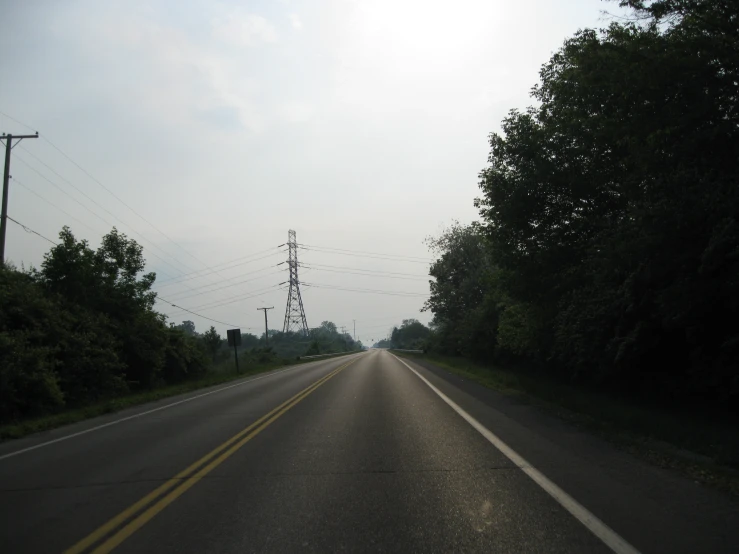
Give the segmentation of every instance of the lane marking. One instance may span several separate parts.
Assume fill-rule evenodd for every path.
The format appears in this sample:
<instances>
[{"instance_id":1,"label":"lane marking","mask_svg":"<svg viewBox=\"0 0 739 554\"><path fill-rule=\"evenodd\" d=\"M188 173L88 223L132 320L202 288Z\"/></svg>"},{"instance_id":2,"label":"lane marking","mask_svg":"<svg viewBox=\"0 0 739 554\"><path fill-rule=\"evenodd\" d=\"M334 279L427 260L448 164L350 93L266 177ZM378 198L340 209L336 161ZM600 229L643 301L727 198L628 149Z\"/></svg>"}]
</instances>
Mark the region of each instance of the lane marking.
<instances>
[{"instance_id":1,"label":"lane marking","mask_svg":"<svg viewBox=\"0 0 739 554\"><path fill-rule=\"evenodd\" d=\"M124 510L64 552L64 554L80 554L109 534L136 514L151 504L168 491L169 493L151 506L93 551L95 553L109 552L155 516L254 437L278 418L334 376L353 363L358 358L354 358L318 380L272 410L217 447L171 479L164 483L135 503Z\"/></svg>"},{"instance_id":2,"label":"lane marking","mask_svg":"<svg viewBox=\"0 0 739 554\"><path fill-rule=\"evenodd\" d=\"M6 454L0 456L0 461L28 452L60 442L74 438L137 418L180 405L213 394L289 371L293 371L299 369L304 369L312 363L319 363L324 361L317 361L295 367L290 367L264 375L249 379L211 391L143 412L129 416L88 429L74 433Z\"/></svg>"},{"instance_id":3,"label":"lane marking","mask_svg":"<svg viewBox=\"0 0 739 554\"><path fill-rule=\"evenodd\" d=\"M585 526L592 533L616 554L640 554L639 551L557 485L550 480L504 442L443 393L416 370L404 361L393 354L395 358L413 372L447 404L464 419L521 470L525 473L566 510Z\"/></svg>"}]
</instances>

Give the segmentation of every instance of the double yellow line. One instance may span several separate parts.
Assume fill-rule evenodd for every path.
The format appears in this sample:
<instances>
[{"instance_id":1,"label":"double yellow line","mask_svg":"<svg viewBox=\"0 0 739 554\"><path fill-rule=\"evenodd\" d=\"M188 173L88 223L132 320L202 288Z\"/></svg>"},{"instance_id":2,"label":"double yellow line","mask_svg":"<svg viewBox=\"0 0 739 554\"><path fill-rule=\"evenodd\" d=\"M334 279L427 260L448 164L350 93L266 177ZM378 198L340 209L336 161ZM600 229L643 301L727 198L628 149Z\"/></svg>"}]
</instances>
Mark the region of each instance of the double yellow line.
<instances>
[{"instance_id":1,"label":"double yellow line","mask_svg":"<svg viewBox=\"0 0 739 554\"><path fill-rule=\"evenodd\" d=\"M80 554L109 535L130 519L139 514L93 550L93 554L104 554L110 552L148 522L159 513L273 422L327 381L354 362L356 358L334 370L254 422L166 482L114 517L64 552L64 554Z\"/></svg>"}]
</instances>

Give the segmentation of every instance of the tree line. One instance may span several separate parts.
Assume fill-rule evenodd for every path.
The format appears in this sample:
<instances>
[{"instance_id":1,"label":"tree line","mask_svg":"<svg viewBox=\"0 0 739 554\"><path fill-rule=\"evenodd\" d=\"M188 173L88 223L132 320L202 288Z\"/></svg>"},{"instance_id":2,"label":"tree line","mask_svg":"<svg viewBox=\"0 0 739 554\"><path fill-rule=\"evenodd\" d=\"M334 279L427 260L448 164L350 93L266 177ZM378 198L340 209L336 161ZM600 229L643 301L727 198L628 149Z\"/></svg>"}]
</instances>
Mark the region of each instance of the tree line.
<instances>
[{"instance_id":1,"label":"tree line","mask_svg":"<svg viewBox=\"0 0 739 554\"><path fill-rule=\"evenodd\" d=\"M233 364L233 352L213 327L200 335L191 320L178 325L168 323L165 316L154 309L156 293L152 290L156 277L153 272L146 272L142 246L115 229L103 237L99 248L93 250L87 241L77 239L67 226L59 234L59 243L49 251L38 269L20 270L8 265L0 268L0 424L53 413L135 392L204 377L207 373ZM361 344L338 332L334 323L324 322L307 337L294 333L270 332L268 346L264 338L245 333L239 348L240 365L248 366L289 361L303 354L361 349Z\"/></svg>"},{"instance_id":2,"label":"tree line","mask_svg":"<svg viewBox=\"0 0 739 554\"><path fill-rule=\"evenodd\" d=\"M739 73L739 3L719 0L621 1L632 15L601 30L584 29L569 38L542 68L532 94L538 105L522 111L512 110L502 123L502 133L489 135L489 164L480 172L480 196L474 201L482 220L467 226L456 223L427 242L438 257L431 267L431 295L425 307L433 313L431 349L486 360L502 361L551 373L569 381L598 386L659 402L739 412Z\"/></svg>"},{"instance_id":3,"label":"tree line","mask_svg":"<svg viewBox=\"0 0 739 554\"><path fill-rule=\"evenodd\" d=\"M390 348L416 350L421 350L427 348L427 344L431 336L430 329L417 320L412 318L402 320L401 325L395 326L391 329L387 338L378 341L372 346L376 348Z\"/></svg>"},{"instance_id":4,"label":"tree line","mask_svg":"<svg viewBox=\"0 0 739 554\"><path fill-rule=\"evenodd\" d=\"M329 321L323 321L319 327L309 329L308 336L298 332L284 332L270 329L267 337L264 332L260 336L250 333L241 333L241 344L236 346L236 351L245 357L247 364L252 356L256 354L263 361L268 357L287 359L303 356L354 351L364 349L361 341L353 339L349 333L339 332L336 325ZM233 356L233 347L229 347L227 339L222 337L213 326L201 335L195 331L195 324L191 321L184 321L179 325L172 325L172 328L181 330L188 335L201 338L206 348L214 362L226 360Z\"/></svg>"}]
</instances>

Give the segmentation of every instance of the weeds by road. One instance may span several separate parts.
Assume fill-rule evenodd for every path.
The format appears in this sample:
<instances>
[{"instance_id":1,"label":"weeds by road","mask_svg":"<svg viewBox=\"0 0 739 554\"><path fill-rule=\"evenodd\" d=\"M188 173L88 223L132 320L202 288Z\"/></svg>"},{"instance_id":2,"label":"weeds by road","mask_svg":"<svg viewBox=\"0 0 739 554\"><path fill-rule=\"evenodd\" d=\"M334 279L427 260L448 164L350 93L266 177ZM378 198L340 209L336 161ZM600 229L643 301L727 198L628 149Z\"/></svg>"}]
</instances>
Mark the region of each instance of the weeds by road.
<instances>
[{"instance_id":1,"label":"weeds by road","mask_svg":"<svg viewBox=\"0 0 739 554\"><path fill-rule=\"evenodd\" d=\"M91 405L54 414L0 426L0 440L16 439L38 432L51 430L65 425L139 405L190 392L204 388L229 382L283 367L311 362L316 360L278 359L263 363L241 364L241 370L237 372L233 360L224 361L214 367L203 377L180 383L156 388L102 401ZM351 353L338 353L337 356Z\"/></svg>"}]
</instances>

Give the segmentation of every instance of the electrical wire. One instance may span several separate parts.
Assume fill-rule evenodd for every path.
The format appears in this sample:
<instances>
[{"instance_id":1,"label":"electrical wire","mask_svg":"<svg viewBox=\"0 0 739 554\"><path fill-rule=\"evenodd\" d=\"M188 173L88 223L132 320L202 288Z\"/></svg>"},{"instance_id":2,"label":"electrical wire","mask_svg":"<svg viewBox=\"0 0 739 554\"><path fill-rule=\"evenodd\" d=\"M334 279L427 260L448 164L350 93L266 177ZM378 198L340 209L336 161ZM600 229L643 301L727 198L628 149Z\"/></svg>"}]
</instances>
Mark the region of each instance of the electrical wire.
<instances>
[{"instance_id":1,"label":"electrical wire","mask_svg":"<svg viewBox=\"0 0 739 554\"><path fill-rule=\"evenodd\" d=\"M344 252L354 254L364 254L374 256L379 256L396 258L400 258L406 260L416 260L424 262L430 262L435 261L430 258L414 256L398 255L396 254L371 252L330 247L313 245L309 245L304 243L299 243L298 247L308 248L316 250L322 250Z\"/></svg>"},{"instance_id":2,"label":"electrical wire","mask_svg":"<svg viewBox=\"0 0 739 554\"><path fill-rule=\"evenodd\" d=\"M42 140L47 143L94 182L102 188L152 228L184 252L207 268L208 265L175 241L150 221L123 200L66 153L46 136L41 136ZM43 165L86 197L117 220L123 222L106 209L90 198L71 183L64 178L52 168L41 160L31 152L21 146L21 148L26 152ZM0 114L13 121L31 130L31 127L7 114L1 111ZM172 258L183 266L191 270L188 266L173 256ZM136 232L132 226L127 226ZM219 275L217 270L212 271Z\"/></svg>"},{"instance_id":3,"label":"electrical wire","mask_svg":"<svg viewBox=\"0 0 739 554\"><path fill-rule=\"evenodd\" d=\"M232 285L229 285L205 291L198 291L198 287L192 287L185 285L190 291L196 293L183 297L173 298L173 300L179 301L185 298L191 298L191 297L209 293ZM47 200L42 196L31 189L19 181L15 177L13 182L16 182L27 189L32 192L37 196L41 198L46 202L50 204L55 205L53 203ZM49 180L50 183L60 189L64 193L71 198L79 203L83 207L95 215L97 215L83 204L78 201L57 185L52 181ZM168 263L153 252L148 253L153 256L164 263ZM69 214L57 206L58 209L70 217L74 217ZM254 273L258 271L264 271L265 269L269 269L269 267L265 268L262 268L253 272L248 273ZM103 222L109 225L109 223L102 218L98 216ZM256 261L261 258L254 259L244 263L248 263L252 261ZM233 285L241 284L242 283L234 283ZM278 251L274 254L280 253L282 251ZM233 277L229 279L233 281ZM174 284L181 284L179 283L171 283ZM272 267L277 267L275 266L269 266ZM203 285L206 286L211 286L209 285ZM181 294L179 293L173 293L176 294ZM265 258L270 256L266 256L264 258ZM276 265L281 265L280 263ZM178 268L173 268L176 270ZM279 273L278 271L274 273ZM54 244L57 244L55 243L51 242ZM47 237L42 237L45 238Z\"/></svg>"},{"instance_id":4,"label":"electrical wire","mask_svg":"<svg viewBox=\"0 0 739 554\"><path fill-rule=\"evenodd\" d=\"M55 242L34 230L26 226L8 215L6 215L6 218L20 226L25 231L36 235L56 246L59 244Z\"/></svg>"},{"instance_id":5,"label":"electrical wire","mask_svg":"<svg viewBox=\"0 0 739 554\"><path fill-rule=\"evenodd\" d=\"M115 226L73 196L63 188L32 166L21 157L16 154L16 158L61 192L67 196L93 215L102 221L107 225L111 227ZM167 266L182 274L182 270L173 265L163 258L150 250L154 248L161 251L166 255L168 254L146 239L139 233L133 229L133 232L143 240L150 243L149 248L148 255L154 257ZM89 200L100 207L120 222L125 225L121 220L98 204L86 194L71 183L65 179L65 181ZM193 292L197 290L183 282L183 286ZM158 271L169 277L173 277L164 271ZM186 267L182 262L178 262ZM176 258L172 257L177 262Z\"/></svg>"},{"instance_id":6,"label":"electrical wire","mask_svg":"<svg viewBox=\"0 0 739 554\"><path fill-rule=\"evenodd\" d=\"M211 266L210 271L215 268L225 270L240 266L271 257L278 254L286 252L284 250L278 250L266 256L241 262L233 265L227 265L238 261L246 259L280 247L273 247L245 256ZM162 288L179 283L183 281L194 279L200 277L198 274L207 270L199 270L192 273L186 274L180 277L173 279L162 281Z\"/></svg>"},{"instance_id":7,"label":"electrical wire","mask_svg":"<svg viewBox=\"0 0 739 554\"><path fill-rule=\"evenodd\" d=\"M120 224L131 229L132 232L142 240L146 241L150 244L150 248L155 248L164 255L169 257L183 267L188 271L195 271L191 267L178 260L176 257L172 256L149 240L131 226L125 222L108 210L73 183L62 176L52 168L38 158L25 148L21 147L25 152L30 154L35 159L71 187L93 204L105 212ZM43 178L56 186L61 190L64 189L54 183L20 156L16 154L15 158L35 172ZM173 265L168 263L168 265L177 271L183 273L182 269L177 268Z\"/></svg>"},{"instance_id":8,"label":"electrical wire","mask_svg":"<svg viewBox=\"0 0 739 554\"><path fill-rule=\"evenodd\" d=\"M332 254L356 257L375 259L379 259L389 261L412 263L424 264L428 265L430 262L408 259L385 257L387 256L378 256L366 254L352 253L340 251L332 251L320 249L314 247L300 246L304 250L317 252L327 254Z\"/></svg>"},{"instance_id":9,"label":"electrical wire","mask_svg":"<svg viewBox=\"0 0 739 554\"><path fill-rule=\"evenodd\" d=\"M196 306L192 306L188 309L199 310L203 310L212 309L244 300L266 294L269 289L276 289L281 285L273 285L263 288L250 291L244 295L231 298L230 300L223 302L218 300Z\"/></svg>"},{"instance_id":10,"label":"electrical wire","mask_svg":"<svg viewBox=\"0 0 739 554\"><path fill-rule=\"evenodd\" d=\"M318 267L308 266L303 266L301 263L301 267L306 267L310 269L314 269L318 271L336 273L376 277L405 280L424 281L428 281L428 279L423 277L408 277L389 275L383 275L375 273L370 273L351 271L346 271L330 269L323 269Z\"/></svg>"},{"instance_id":11,"label":"electrical wire","mask_svg":"<svg viewBox=\"0 0 739 554\"><path fill-rule=\"evenodd\" d=\"M82 221L78 219L64 210L57 205L47 199L43 196L20 181L17 178L13 177L13 183L19 185L29 192L33 194L39 198L43 201L61 212L68 217L78 222L78 223L94 233L99 233L99 231L93 229L88 225Z\"/></svg>"},{"instance_id":12,"label":"electrical wire","mask_svg":"<svg viewBox=\"0 0 739 554\"><path fill-rule=\"evenodd\" d=\"M123 200L110 189L62 150L47 137L42 136L42 140L46 142L56 150L64 157L94 182L102 188L148 225L169 241L191 257L207 268L208 264L204 262L170 237L165 232L160 229Z\"/></svg>"},{"instance_id":13,"label":"electrical wire","mask_svg":"<svg viewBox=\"0 0 739 554\"><path fill-rule=\"evenodd\" d=\"M111 190L86 170L51 141L47 137L42 138L92 180L147 224L184 252L207 268L208 264L204 262L175 241L124 201Z\"/></svg>"},{"instance_id":14,"label":"electrical wire","mask_svg":"<svg viewBox=\"0 0 739 554\"><path fill-rule=\"evenodd\" d=\"M314 267L322 267L336 269L340 269L358 271L373 273L393 275L427 278L429 275L424 275L413 273L394 272L382 270L374 270L362 268L357 268L342 266L338 266L326 264L314 263L308 261L307 264Z\"/></svg>"},{"instance_id":15,"label":"electrical wire","mask_svg":"<svg viewBox=\"0 0 739 554\"><path fill-rule=\"evenodd\" d=\"M367 293L381 294L393 296L420 297L428 297L428 294L403 291L387 291L376 289L368 289L346 288L330 285L311 283L307 283L301 282L300 284L310 287L337 290L356 292Z\"/></svg>"},{"instance_id":16,"label":"electrical wire","mask_svg":"<svg viewBox=\"0 0 739 554\"><path fill-rule=\"evenodd\" d=\"M283 270L278 270L278 271L259 276L249 279L225 285L212 289L205 291L197 292L194 294L179 297L174 299L178 301L195 296L206 294L234 286L237 286L243 284L266 277L279 273Z\"/></svg>"},{"instance_id":17,"label":"electrical wire","mask_svg":"<svg viewBox=\"0 0 739 554\"><path fill-rule=\"evenodd\" d=\"M172 306L173 307L183 311L210 321L225 325L231 327L240 327L236 325L211 318L195 312L183 307L175 305L174 303L170 302L163 298L157 296L157 299Z\"/></svg>"}]
</instances>

